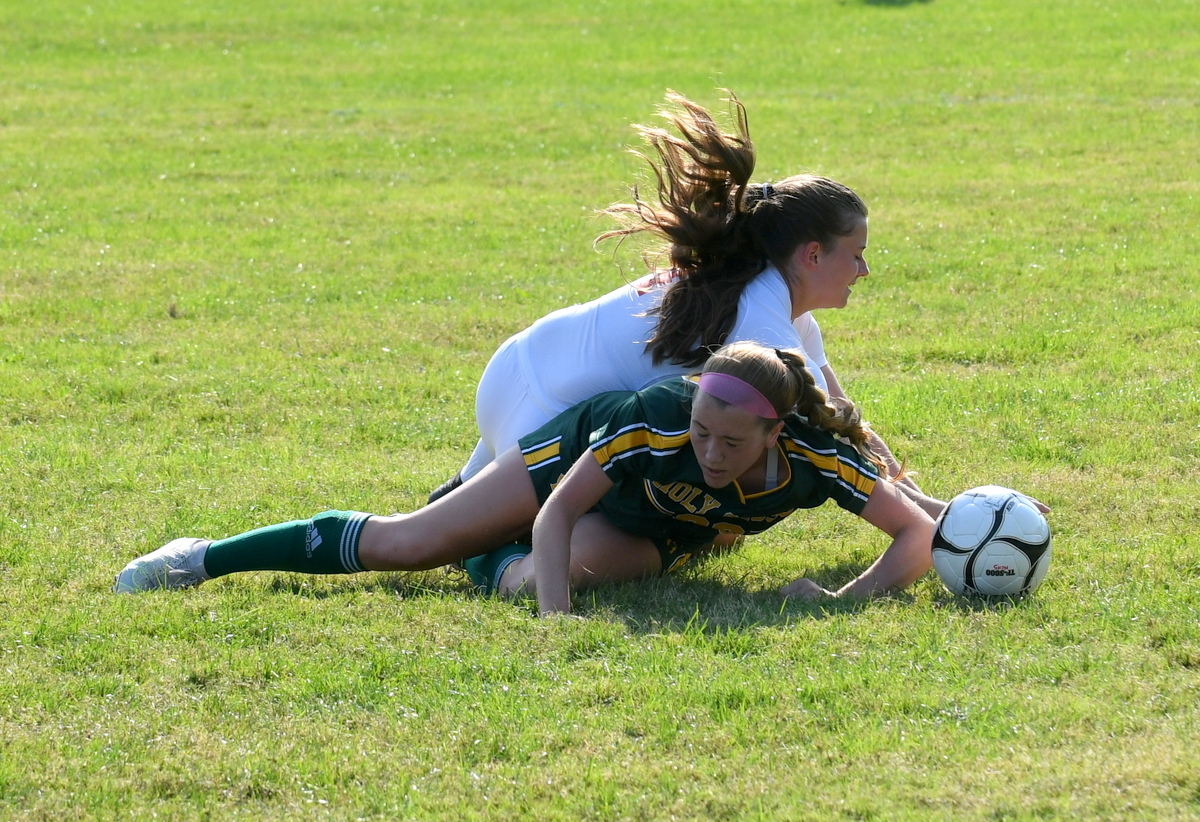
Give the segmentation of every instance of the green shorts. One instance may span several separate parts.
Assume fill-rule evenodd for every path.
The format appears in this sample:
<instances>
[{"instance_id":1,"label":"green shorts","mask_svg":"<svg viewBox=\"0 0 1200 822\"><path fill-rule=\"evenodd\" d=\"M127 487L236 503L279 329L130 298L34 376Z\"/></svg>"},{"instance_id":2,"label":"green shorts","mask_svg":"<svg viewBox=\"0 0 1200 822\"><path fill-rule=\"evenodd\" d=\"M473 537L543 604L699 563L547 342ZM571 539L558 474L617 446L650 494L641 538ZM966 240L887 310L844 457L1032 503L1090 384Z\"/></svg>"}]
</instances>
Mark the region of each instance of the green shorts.
<instances>
[{"instance_id":1,"label":"green shorts","mask_svg":"<svg viewBox=\"0 0 1200 822\"><path fill-rule=\"evenodd\" d=\"M684 567L701 554L696 546L685 546L668 537L658 539L652 539L659 553L662 563L662 574L671 573Z\"/></svg>"}]
</instances>

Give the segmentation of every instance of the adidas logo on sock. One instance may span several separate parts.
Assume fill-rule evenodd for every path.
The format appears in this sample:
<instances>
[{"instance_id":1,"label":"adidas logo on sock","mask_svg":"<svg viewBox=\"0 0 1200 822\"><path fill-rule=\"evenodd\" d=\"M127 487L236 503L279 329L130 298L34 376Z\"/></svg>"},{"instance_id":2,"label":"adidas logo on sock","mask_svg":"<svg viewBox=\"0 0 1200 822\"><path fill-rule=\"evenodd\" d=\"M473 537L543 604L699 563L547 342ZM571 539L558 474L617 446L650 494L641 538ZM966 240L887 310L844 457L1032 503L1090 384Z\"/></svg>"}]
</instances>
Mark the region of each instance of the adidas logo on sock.
<instances>
[{"instance_id":1,"label":"adidas logo on sock","mask_svg":"<svg viewBox=\"0 0 1200 822\"><path fill-rule=\"evenodd\" d=\"M307 527L305 548L307 558L311 559L314 551L322 545L322 539L314 523L310 522Z\"/></svg>"}]
</instances>

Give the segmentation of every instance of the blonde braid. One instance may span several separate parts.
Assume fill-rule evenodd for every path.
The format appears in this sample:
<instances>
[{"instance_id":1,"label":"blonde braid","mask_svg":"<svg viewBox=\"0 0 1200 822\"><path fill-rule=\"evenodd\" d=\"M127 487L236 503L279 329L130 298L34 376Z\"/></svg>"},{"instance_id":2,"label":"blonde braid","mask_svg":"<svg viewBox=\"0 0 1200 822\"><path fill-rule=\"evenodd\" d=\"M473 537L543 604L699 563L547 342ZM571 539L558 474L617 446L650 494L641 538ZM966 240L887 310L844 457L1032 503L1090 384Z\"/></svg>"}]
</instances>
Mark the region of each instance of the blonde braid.
<instances>
[{"instance_id":1,"label":"blonde braid","mask_svg":"<svg viewBox=\"0 0 1200 822\"><path fill-rule=\"evenodd\" d=\"M794 412L811 426L846 440L865 458L873 464L887 478L888 471L883 461L870 447L870 430L862 420L862 413L853 402L841 397L830 397L816 385L814 377L806 366L804 358L798 352L790 350L775 350L797 386L797 399Z\"/></svg>"}]
</instances>

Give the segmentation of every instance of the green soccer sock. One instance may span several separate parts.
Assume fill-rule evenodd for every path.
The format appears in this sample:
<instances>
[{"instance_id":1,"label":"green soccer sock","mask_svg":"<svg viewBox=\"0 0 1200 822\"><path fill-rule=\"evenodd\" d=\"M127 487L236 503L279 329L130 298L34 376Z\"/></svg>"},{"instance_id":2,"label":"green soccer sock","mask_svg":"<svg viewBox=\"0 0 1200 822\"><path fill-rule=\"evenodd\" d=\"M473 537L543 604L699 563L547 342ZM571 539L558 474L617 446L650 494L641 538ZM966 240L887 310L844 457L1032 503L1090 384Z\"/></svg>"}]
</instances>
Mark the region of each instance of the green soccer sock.
<instances>
[{"instance_id":1,"label":"green soccer sock","mask_svg":"<svg viewBox=\"0 0 1200 822\"><path fill-rule=\"evenodd\" d=\"M205 570L212 578L236 572L270 570L317 574L346 574L364 571L358 557L358 545L362 527L371 514L351 511L326 511L307 520L298 520L265 527L208 544L203 562Z\"/></svg>"},{"instance_id":2,"label":"green soccer sock","mask_svg":"<svg viewBox=\"0 0 1200 822\"><path fill-rule=\"evenodd\" d=\"M531 546L519 543L510 543L485 554L466 559L461 563L476 589L482 593L491 595L498 587L500 579L509 565L531 553Z\"/></svg>"}]
</instances>

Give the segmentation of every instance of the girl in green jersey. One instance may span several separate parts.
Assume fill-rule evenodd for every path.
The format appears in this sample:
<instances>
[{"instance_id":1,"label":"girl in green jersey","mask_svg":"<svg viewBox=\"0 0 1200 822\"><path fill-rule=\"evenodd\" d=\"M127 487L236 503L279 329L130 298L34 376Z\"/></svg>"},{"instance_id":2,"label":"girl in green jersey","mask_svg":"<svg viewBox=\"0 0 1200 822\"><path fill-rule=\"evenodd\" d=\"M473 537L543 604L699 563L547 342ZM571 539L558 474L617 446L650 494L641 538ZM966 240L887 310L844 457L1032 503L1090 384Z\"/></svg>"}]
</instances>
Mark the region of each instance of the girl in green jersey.
<instances>
[{"instance_id":1,"label":"girl in green jersey","mask_svg":"<svg viewBox=\"0 0 1200 822\"><path fill-rule=\"evenodd\" d=\"M807 598L826 596L863 598L905 588L931 565L932 518L885 479L879 479L880 460L869 450L870 433L851 404L830 404L796 352L737 342L714 353L697 379L673 378L638 392L608 392L571 408L525 438L455 492L414 513L379 516L350 511L332 511L216 541L184 537L132 562L118 576L115 589L120 592L196 585L210 578L250 570L277 570L324 574L428 569L484 554L485 584L507 594L521 590L536 594L541 614L569 612L571 589L644 577L676 568L717 539L760 532L799 508L814 507L829 499L884 531L892 540L875 564L834 593L805 578L785 585L782 594ZM509 545L532 533L532 548Z\"/></svg>"}]
</instances>

